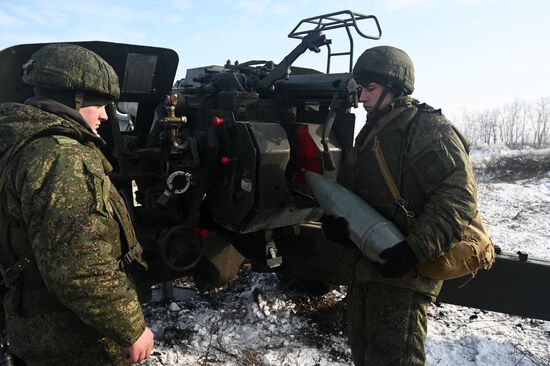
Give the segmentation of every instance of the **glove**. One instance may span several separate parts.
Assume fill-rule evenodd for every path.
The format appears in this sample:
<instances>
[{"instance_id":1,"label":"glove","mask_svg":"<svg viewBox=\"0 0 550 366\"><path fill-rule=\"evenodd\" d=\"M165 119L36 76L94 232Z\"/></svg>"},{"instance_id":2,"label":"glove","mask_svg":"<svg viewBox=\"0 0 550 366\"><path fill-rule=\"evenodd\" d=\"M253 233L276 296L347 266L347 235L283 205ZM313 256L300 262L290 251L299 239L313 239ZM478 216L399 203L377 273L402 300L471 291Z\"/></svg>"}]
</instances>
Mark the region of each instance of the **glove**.
<instances>
[{"instance_id":1,"label":"glove","mask_svg":"<svg viewBox=\"0 0 550 366\"><path fill-rule=\"evenodd\" d=\"M322 223L322 229L325 236L332 241L337 242L342 244L346 244L350 241L349 238L349 234L348 223L346 219L342 217L337 217L333 215L324 215L321 221Z\"/></svg>"},{"instance_id":2,"label":"glove","mask_svg":"<svg viewBox=\"0 0 550 366\"><path fill-rule=\"evenodd\" d=\"M418 260L405 240L393 246L382 251L379 255L380 258L386 260L387 262L383 264L375 263L375 266L382 275L389 278L399 278L414 271L417 264Z\"/></svg>"}]
</instances>

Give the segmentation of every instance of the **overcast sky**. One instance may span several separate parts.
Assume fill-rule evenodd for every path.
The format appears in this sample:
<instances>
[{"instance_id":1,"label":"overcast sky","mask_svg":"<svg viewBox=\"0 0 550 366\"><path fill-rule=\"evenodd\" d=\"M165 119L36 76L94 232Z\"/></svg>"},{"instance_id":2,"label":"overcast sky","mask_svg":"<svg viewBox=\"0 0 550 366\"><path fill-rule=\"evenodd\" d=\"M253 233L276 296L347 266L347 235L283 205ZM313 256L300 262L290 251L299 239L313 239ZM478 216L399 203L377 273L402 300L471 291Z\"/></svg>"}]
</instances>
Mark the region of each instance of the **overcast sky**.
<instances>
[{"instance_id":1,"label":"overcast sky","mask_svg":"<svg viewBox=\"0 0 550 366\"><path fill-rule=\"evenodd\" d=\"M453 111L464 108L479 109L501 105L517 98L533 100L550 95L550 0L342 0L336 1L304 0L166 0L162 1L112 0L79 1L69 0L0 0L0 49L23 43L98 40L173 48L179 55L178 79L183 77L187 68L216 64L223 65L228 58L233 61L264 60L279 61L298 44L298 40L286 38L288 34L301 19L341 10L348 10L377 16L382 29L382 39L378 41L364 39L354 34L355 58L367 47L386 44L401 48L408 52L416 66L416 97L434 106ZM295 64L325 70L326 53L303 55ZM342 33L335 31L326 35L333 40L333 49L345 51L348 45ZM347 62L341 56L331 71L347 71ZM359 26L366 31L373 30L371 23L360 22Z\"/></svg>"}]
</instances>

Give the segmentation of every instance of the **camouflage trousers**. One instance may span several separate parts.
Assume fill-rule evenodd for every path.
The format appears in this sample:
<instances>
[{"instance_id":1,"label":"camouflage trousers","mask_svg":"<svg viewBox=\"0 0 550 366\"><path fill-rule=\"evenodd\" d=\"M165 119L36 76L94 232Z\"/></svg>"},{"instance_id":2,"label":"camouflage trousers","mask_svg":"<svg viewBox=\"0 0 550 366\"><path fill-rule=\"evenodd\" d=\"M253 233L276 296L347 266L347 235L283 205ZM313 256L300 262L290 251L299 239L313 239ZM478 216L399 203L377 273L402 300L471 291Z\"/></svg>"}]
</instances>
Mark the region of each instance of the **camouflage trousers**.
<instances>
[{"instance_id":1,"label":"camouflage trousers","mask_svg":"<svg viewBox=\"0 0 550 366\"><path fill-rule=\"evenodd\" d=\"M427 333L427 311L430 298L420 293L407 289L391 286L385 284L369 282L370 283L355 283L348 288L347 302L348 310L348 335L352 351L353 362L357 366L413 366L425 364L425 357L424 344Z\"/></svg>"},{"instance_id":2,"label":"camouflage trousers","mask_svg":"<svg viewBox=\"0 0 550 366\"><path fill-rule=\"evenodd\" d=\"M107 338L101 338L73 314L67 311L56 312L26 316L8 314L7 319L7 329L10 342L10 347L13 353L25 361L26 366L116 366L127 365L122 361L125 354L125 349L119 346L113 341Z\"/></svg>"}]
</instances>

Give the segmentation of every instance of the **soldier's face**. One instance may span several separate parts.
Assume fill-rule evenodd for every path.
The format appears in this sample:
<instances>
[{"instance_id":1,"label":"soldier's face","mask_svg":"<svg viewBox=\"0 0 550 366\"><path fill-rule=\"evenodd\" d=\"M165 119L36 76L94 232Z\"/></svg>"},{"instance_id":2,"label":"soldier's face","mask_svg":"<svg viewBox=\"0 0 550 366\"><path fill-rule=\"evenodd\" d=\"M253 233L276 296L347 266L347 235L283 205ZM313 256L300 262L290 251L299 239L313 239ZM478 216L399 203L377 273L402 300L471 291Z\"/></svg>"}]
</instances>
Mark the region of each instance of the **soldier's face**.
<instances>
[{"instance_id":1,"label":"soldier's face","mask_svg":"<svg viewBox=\"0 0 550 366\"><path fill-rule=\"evenodd\" d=\"M359 102L363 103L364 108L368 112L373 111L373 110L377 103L384 90L383 86L377 83L372 82L367 84L361 88L361 93L359 98ZM391 103L394 98L394 96L389 90L379 106L378 109L383 109Z\"/></svg>"},{"instance_id":2,"label":"soldier's face","mask_svg":"<svg viewBox=\"0 0 550 366\"><path fill-rule=\"evenodd\" d=\"M81 107L79 110L80 113L84 118L91 130L95 133L97 133L97 130L102 122L107 120L108 118L105 105L98 106L93 106Z\"/></svg>"}]
</instances>

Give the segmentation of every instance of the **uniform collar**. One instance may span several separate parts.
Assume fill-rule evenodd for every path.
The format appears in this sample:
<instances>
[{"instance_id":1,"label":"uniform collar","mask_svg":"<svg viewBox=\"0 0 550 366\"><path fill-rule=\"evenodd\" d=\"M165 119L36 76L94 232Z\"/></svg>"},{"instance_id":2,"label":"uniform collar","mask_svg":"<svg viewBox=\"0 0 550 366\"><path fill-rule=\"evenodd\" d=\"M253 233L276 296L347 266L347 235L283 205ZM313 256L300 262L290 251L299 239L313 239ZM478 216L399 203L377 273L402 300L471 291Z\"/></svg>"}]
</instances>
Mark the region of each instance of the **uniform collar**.
<instances>
[{"instance_id":1,"label":"uniform collar","mask_svg":"<svg viewBox=\"0 0 550 366\"><path fill-rule=\"evenodd\" d=\"M396 109L402 109L409 110L412 108L416 108L419 104L418 100L409 96L402 96L393 101L392 103L382 110L374 112L368 113L366 123L357 136L355 140L355 145L361 145L369 133L377 124L380 119ZM392 119L388 126L392 130L402 133L408 129L410 119L410 112L401 113ZM402 119L405 119L404 123L394 123Z\"/></svg>"},{"instance_id":2,"label":"uniform collar","mask_svg":"<svg viewBox=\"0 0 550 366\"><path fill-rule=\"evenodd\" d=\"M25 104L33 106L40 109L76 123L78 126L78 132L87 140L89 140L99 146L105 146L105 141L91 130L84 118L78 111L54 100L38 96L26 99Z\"/></svg>"}]
</instances>

